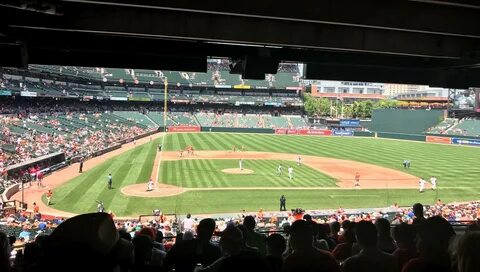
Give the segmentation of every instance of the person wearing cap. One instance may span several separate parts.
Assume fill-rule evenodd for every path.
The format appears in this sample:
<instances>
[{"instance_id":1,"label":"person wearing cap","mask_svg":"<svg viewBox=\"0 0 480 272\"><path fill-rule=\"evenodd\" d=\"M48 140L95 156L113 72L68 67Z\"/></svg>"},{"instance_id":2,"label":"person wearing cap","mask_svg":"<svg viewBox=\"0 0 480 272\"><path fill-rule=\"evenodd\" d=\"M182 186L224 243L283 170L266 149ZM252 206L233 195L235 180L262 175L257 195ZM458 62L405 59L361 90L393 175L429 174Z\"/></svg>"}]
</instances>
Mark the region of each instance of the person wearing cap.
<instances>
[{"instance_id":1,"label":"person wearing cap","mask_svg":"<svg viewBox=\"0 0 480 272\"><path fill-rule=\"evenodd\" d=\"M112 183L113 183L112 179L112 175L113 174L109 173L108 178L108 189L112 189Z\"/></svg>"},{"instance_id":2,"label":"person wearing cap","mask_svg":"<svg viewBox=\"0 0 480 272\"><path fill-rule=\"evenodd\" d=\"M42 246L43 255L38 265L38 271L47 271L51 272L62 271L113 271L120 267L120 271L129 271L124 269L133 265L133 246L127 241L119 237L119 234L111 217L105 213L90 213L76 216L68 219L54 229Z\"/></svg>"}]
</instances>

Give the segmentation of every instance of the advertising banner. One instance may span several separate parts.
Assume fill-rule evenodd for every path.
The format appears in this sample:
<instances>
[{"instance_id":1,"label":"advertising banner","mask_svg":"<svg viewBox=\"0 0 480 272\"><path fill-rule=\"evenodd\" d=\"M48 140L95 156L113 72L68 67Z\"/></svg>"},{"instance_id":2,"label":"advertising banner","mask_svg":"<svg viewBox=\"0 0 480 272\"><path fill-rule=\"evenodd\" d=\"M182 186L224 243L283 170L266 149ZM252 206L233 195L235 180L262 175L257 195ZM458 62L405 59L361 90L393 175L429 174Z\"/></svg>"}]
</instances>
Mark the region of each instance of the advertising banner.
<instances>
[{"instance_id":1,"label":"advertising banner","mask_svg":"<svg viewBox=\"0 0 480 272\"><path fill-rule=\"evenodd\" d=\"M452 138L451 140L453 145L454 144L467 145L480 146L480 139L468 139L456 138Z\"/></svg>"},{"instance_id":2,"label":"advertising banner","mask_svg":"<svg viewBox=\"0 0 480 272\"><path fill-rule=\"evenodd\" d=\"M333 130L333 135L336 136L354 136L354 135L353 131L349 130L345 131L346 130Z\"/></svg>"},{"instance_id":3,"label":"advertising banner","mask_svg":"<svg viewBox=\"0 0 480 272\"><path fill-rule=\"evenodd\" d=\"M199 132L201 131L201 127L199 126L169 126L168 128L168 132Z\"/></svg>"},{"instance_id":4,"label":"advertising banner","mask_svg":"<svg viewBox=\"0 0 480 272\"><path fill-rule=\"evenodd\" d=\"M426 136L426 142L439 143L450 144L451 142L451 138L449 137L430 136Z\"/></svg>"},{"instance_id":5,"label":"advertising banner","mask_svg":"<svg viewBox=\"0 0 480 272\"><path fill-rule=\"evenodd\" d=\"M282 129L275 129L275 134L286 134L287 129L286 129L280 128Z\"/></svg>"},{"instance_id":6,"label":"advertising banner","mask_svg":"<svg viewBox=\"0 0 480 272\"><path fill-rule=\"evenodd\" d=\"M37 93L36 92L22 91L20 93L21 96L28 97L37 97Z\"/></svg>"},{"instance_id":7,"label":"advertising banner","mask_svg":"<svg viewBox=\"0 0 480 272\"><path fill-rule=\"evenodd\" d=\"M11 96L12 94L13 93L9 90L0 90L0 96Z\"/></svg>"},{"instance_id":8,"label":"advertising banner","mask_svg":"<svg viewBox=\"0 0 480 272\"><path fill-rule=\"evenodd\" d=\"M360 120L358 119L341 119L340 122L340 126L359 126L360 124Z\"/></svg>"},{"instance_id":9,"label":"advertising banner","mask_svg":"<svg viewBox=\"0 0 480 272\"><path fill-rule=\"evenodd\" d=\"M127 99L130 101L151 101L151 98L147 97L131 97Z\"/></svg>"},{"instance_id":10,"label":"advertising banner","mask_svg":"<svg viewBox=\"0 0 480 272\"><path fill-rule=\"evenodd\" d=\"M317 129L300 129L299 131L298 129L298 134L301 135L313 135L326 136L330 136L332 135L332 131L331 130Z\"/></svg>"},{"instance_id":11,"label":"advertising banner","mask_svg":"<svg viewBox=\"0 0 480 272\"><path fill-rule=\"evenodd\" d=\"M126 97L111 97L110 100L115 101L126 101L129 99Z\"/></svg>"}]
</instances>

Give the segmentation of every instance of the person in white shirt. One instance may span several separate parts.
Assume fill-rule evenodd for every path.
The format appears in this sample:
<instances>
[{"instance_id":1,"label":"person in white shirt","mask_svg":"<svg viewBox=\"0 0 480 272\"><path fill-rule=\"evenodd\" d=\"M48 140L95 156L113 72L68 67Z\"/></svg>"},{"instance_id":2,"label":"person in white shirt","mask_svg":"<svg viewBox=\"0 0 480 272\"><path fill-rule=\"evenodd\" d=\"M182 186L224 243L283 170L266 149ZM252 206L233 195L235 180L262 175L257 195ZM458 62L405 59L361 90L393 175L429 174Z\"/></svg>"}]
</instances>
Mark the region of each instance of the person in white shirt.
<instances>
[{"instance_id":1,"label":"person in white shirt","mask_svg":"<svg viewBox=\"0 0 480 272\"><path fill-rule=\"evenodd\" d=\"M152 191L154 186L153 180L150 178L150 179L147 186L147 191Z\"/></svg>"},{"instance_id":2,"label":"person in white shirt","mask_svg":"<svg viewBox=\"0 0 480 272\"><path fill-rule=\"evenodd\" d=\"M187 214L186 218L182 221L182 225L184 233L186 231L192 231L193 229L194 224L194 220L191 218L191 214Z\"/></svg>"},{"instance_id":3,"label":"person in white shirt","mask_svg":"<svg viewBox=\"0 0 480 272\"><path fill-rule=\"evenodd\" d=\"M293 178L293 167L289 166L288 168L288 172L289 178L291 181Z\"/></svg>"},{"instance_id":4,"label":"person in white shirt","mask_svg":"<svg viewBox=\"0 0 480 272\"><path fill-rule=\"evenodd\" d=\"M422 193L424 192L424 189L426 181L422 178L420 178L419 183L419 192Z\"/></svg>"},{"instance_id":5,"label":"person in white shirt","mask_svg":"<svg viewBox=\"0 0 480 272\"><path fill-rule=\"evenodd\" d=\"M281 176L279 175L281 175L283 170L283 167L280 163L277 168L277 175Z\"/></svg>"},{"instance_id":6,"label":"person in white shirt","mask_svg":"<svg viewBox=\"0 0 480 272\"><path fill-rule=\"evenodd\" d=\"M432 185L431 189L434 190L436 190L437 186L437 180L435 176L431 176L430 181Z\"/></svg>"}]
</instances>

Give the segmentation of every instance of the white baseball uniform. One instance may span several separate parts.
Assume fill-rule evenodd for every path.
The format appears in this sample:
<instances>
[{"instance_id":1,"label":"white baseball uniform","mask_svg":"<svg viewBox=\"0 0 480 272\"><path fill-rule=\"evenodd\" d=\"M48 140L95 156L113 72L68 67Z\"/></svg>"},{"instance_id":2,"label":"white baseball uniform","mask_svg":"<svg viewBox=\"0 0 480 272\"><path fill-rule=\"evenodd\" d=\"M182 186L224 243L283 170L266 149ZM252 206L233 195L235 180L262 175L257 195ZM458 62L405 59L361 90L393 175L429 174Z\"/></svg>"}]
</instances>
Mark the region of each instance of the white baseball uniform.
<instances>
[{"instance_id":1,"label":"white baseball uniform","mask_svg":"<svg viewBox=\"0 0 480 272\"><path fill-rule=\"evenodd\" d=\"M277 174L280 175L282 174L283 167L280 165L277 167Z\"/></svg>"},{"instance_id":2,"label":"white baseball uniform","mask_svg":"<svg viewBox=\"0 0 480 272\"><path fill-rule=\"evenodd\" d=\"M437 181L436 177L432 177L431 176L430 181L432 185L432 189L435 190L437 185Z\"/></svg>"},{"instance_id":3,"label":"white baseball uniform","mask_svg":"<svg viewBox=\"0 0 480 272\"><path fill-rule=\"evenodd\" d=\"M239 161L239 166L240 170L243 170L243 161L241 158Z\"/></svg>"},{"instance_id":4,"label":"white baseball uniform","mask_svg":"<svg viewBox=\"0 0 480 272\"><path fill-rule=\"evenodd\" d=\"M292 178L293 180L293 168L291 167L288 168L288 173L290 181Z\"/></svg>"},{"instance_id":5,"label":"white baseball uniform","mask_svg":"<svg viewBox=\"0 0 480 272\"><path fill-rule=\"evenodd\" d=\"M426 182L423 178L419 180L419 192L423 192L424 190L425 184Z\"/></svg>"}]
</instances>

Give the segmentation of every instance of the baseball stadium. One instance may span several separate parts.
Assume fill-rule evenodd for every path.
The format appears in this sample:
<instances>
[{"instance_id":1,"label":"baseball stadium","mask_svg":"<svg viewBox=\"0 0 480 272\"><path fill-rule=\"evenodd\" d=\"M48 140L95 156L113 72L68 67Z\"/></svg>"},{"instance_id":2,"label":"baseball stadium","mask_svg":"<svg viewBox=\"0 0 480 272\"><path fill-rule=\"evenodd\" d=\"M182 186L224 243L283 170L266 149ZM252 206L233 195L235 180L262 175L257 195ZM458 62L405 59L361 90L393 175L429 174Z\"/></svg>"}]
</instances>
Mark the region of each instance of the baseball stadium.
<instances>
[{"instance_id":1,"label":"baseball stadium","mask_svg":"<svg viewBox=\"0 0 480 272\"><path fill-rule=\"evenodd\" d=\"M446 202L471 201L478 199L476 180L478 173L475 164L480 158L475 139L477 120L467 117L461 121L448 117L448 111L440 103L420 105L415 109L373 108L382 106L383 100L360 100L344 101L331 111L338 116L332 118L308 115L306 102L331 102L324 98L315 98L321 85L307 86L311 93L303 93L301 82L296 82L299 72L297 64L286 64L280 68L291 72L280 72L283 78L254 84L277 84L274 92L267 89L245 89L248 85L240 85L243 89L219 89L213 80L205 88L217 94L203 94L202 90L181 90L182 83L200 87L204 79L223 81L223 86L239 86L240 81L226 81L227 73L213 60L211 74L203 75L160 71L165 76L155 78L164 88L159 95L160 89L146 89L99 85L78 86L66 93L53 83L20 81L5 71L5 92L23 84L27 88L15 102L27 106L40 101L49 107L38 107L38 114L15 117L5 115L5 138L2 150L6 157L6 181L15 182L15 178L29 180L28 188L21 189L18 183L6 190L5 199L38 204L44 212L61 215L81 214L96 211L98 202L102 202L105 209L120 217L136 217L149 214L156 209L169 214L234 214L243 211L278 211L280 195L286 196L289 208L312 210L347 208L381 208L393 205L407 206L417 202L433 205L438 199ZM31 71L56 70L58 74L74 71L97 78L118 82L130 77L133 84L145 71L102 68L32 66ZM25 92L77 96L76 102L25 97ZM344 113L366 104L372 106L371 111ZM34 148L26 153L33 158L22 160L22 149ZM397 106L410 107L416 102L397 102ZM42 185L31 173L42 172ZM48 189L52 192L51 202L46 206ZM269 107L268 103L278 103L282 109ZM29 143L28 134L41 143ZM4 104L11 107L11 98L5 97ZM23 137L16 147L12 139ZM50 117L51 108L61 109ZM75 140L71 146L61 139ZM438 180L432 189L431 177ZM380 90L385 86L377 84L373 87ZM425 180L425 184L420 186L419 179ZM229 104L217 103L229 99ZM205 101L202 105L195 104L199 100ZM10 158L20 160L16 165ZM145 77L147 85L152 77ZM112 189L108 186L110 174ZM88 101L87 92L93 100ZM147 100L164 98L168 100Z\"/></svg>"},{"instance_id":2,"label":"baseball stadium","mask_svg":"<svg viewBox=\"0 0 480 272\"><path fill-rule=\"evenodd\" d=\"M339 1L310 11L281 4L272 8L256 3L263 11L240 7L190 3L162 3L139 5L127 0L117 2L73 0L58 4L9 1L0 8L5 17L0 24L0 271L43 271L53 262L72 271L270 271L274 272L319 271L383 271L479 271L480 218L480 98L478 30L479 4L460 5L457 1L407 1L396 8L374 2ZM401 14L417 23L413 24L379 15L364 22L352 14L379 6L380 14ZM443 18L458 19L458 25L445 26ZM432 11L432 18L423 19L422 9ZM332 11L345 10L344 17Z\"/></svg>"}]
</instances>

